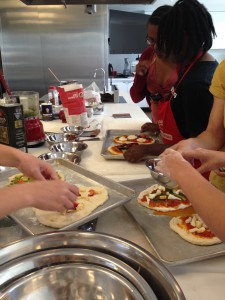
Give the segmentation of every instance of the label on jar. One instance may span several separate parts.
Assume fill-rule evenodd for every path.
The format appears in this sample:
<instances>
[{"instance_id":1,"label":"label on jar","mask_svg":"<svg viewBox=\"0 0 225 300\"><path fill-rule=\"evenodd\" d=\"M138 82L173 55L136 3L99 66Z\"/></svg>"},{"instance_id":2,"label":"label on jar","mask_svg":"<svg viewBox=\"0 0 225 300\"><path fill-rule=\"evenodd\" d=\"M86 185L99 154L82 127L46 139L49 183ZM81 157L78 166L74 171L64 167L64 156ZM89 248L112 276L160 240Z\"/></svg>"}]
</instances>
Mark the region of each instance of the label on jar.
<instances>
[{"instance_id":1,"label":"label on jar","mask_svg":"<svg viewBox=\"0 0 225 300\"><path fill-rule=\"evenodd\" d=\"M52 104L50 103L42 103L41 105L41 109L42 119L45 121L49 121L53 119L53 111Z\"/></svg>"}]
</instances>

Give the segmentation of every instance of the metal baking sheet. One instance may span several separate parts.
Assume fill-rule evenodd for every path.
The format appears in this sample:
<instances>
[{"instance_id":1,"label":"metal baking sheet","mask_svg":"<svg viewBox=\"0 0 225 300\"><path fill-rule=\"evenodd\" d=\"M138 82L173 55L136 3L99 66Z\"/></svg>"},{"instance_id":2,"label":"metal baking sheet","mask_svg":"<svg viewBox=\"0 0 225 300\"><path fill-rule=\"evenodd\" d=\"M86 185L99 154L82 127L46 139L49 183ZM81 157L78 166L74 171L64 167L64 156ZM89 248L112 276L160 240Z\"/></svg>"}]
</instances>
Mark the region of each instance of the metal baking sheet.
<instances>
[{"instance_id":1,"label":"metal baking sheet","mask_svg":"<svg viewBox=\"0 0 225 300\"><path fill-rule=\"evenodd\" d=\"M109 199L102 205L97 208L90 214L75 222L60 229L55 229L51 227L45 226L39 223L36 218L32 208L27 208L21 209L9 215L16 222L21 225L25 231L32 235L43 233L55 230L63 230L67 229L76 228L96 218L101 214L109 210L117 207L125 203L133 198L135 194L133 190L111 180L89 171L83 168L68 161L61 159L56 159L47 161L52 164L56 170L62 172L65 176L65 180L71 183L89 186L102 185L108 189ZM16 168L8 172L4 172L0 173L0 188L8 184L8 177L19 172Z\"/></svg>"},{"instance_id":2,"label":"metal baking sheet","mask_svg":"<svg viewBox=\"0 0 225 300\"><path fill-rule=\"evenodd\" d=\"M125 135L131 135L136 134L136 135L140 134L140 130L107 130L105 134L104 141L102 147L101 154L105 159L109 159L124 160L124 156L122 154L120 155L114 155L109 152L107 150L109 146L114 145L115 145L115 143L112 139L116 136ZM159 139L155 137L151 136L151 137L155 139L156 142L159 142Z\"/></svg>"},{"instance_id":3,"label":"metal baking sheet","mask_svg":"<svg viewBox=\"0 0 225 300\"><path fill-rule=\"evenodd\" d=\"M161 260L168 265L173 266L207 259L223 255L225 254L225 243L209 246L199 246L191 244L183 239L176 233L170 229L169 222L172 216L158 215L153 214L152 210L145 208L138 203L135 196L133 200L126 204L124 206L137 222L151 245ZM156 183L153 179L149 178L149 179L132 180L128 181L123 181L122 184L134 189L136 192L137 197L140 192L151 186L151 185Z\"/></svg>"}]
</instances>

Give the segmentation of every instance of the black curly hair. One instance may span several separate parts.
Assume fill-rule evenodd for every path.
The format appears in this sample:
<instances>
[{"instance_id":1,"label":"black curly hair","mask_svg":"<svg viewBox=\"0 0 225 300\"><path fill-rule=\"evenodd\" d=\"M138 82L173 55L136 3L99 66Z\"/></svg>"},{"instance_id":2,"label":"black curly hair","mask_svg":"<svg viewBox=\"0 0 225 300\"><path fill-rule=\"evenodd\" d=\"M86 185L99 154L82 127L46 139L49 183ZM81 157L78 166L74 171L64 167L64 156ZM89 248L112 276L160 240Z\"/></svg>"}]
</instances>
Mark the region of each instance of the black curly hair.
<instances>
[{"instance_id":1,"label":"black curly hair","mask_svg":"<svg viewBox=\"0 0 225 300\"><path fill-rule=\"evenodd\" d=\"M161 19L158 31L157 42L157 46L159 53L163 54L166 59L172 54L178 64L179 63L191 62L198 54L202 50L204 54L212 47L213 38L215 38L216 34L212 18L206 7L196 0L178 0L167 13L165 13Z\"/></svg>"},{"instance_id":2,"label":"black curly hair","mask_svg":"<svg viewBox=\"0 0 225 300\"><path fill-rule=\"evenodd\" d=\"M153 12L150 16L148 20L147 25L152 24L157 26L157 24L158 26L163 15L169 11L172 6L168 5L164 5L157 8L157 9L153 11Z\"/></svg>"}]
</instances>

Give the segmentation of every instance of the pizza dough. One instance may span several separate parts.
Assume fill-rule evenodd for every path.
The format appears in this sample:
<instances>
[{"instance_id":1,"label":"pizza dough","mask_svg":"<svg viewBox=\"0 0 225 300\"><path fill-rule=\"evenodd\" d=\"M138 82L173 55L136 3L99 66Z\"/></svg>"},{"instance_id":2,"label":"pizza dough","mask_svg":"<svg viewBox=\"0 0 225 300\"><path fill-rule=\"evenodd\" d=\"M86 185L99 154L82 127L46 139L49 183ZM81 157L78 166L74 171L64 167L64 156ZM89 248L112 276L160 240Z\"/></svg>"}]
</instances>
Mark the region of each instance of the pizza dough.
<instances>
[{"instance_id":1,"label":"pizza dough","mask_svg":"<svg viewBox=\"0 0 225 300\"><path fill-rule=\"evenodd\" d=\"M165 212L173 211L183 209L188 207L192 205L191 204L190 202L183 193L181 189L177 188L172 190L166 188L158 184L155 184L140 193L137 200L141 205L150 209L158 211Z\"/></svg>"},{"instance_id":2,"label":"pizza dough","mask_svg":"<svg viewBox=\"0 0 225 300\"><path fill-rule=\"evenodd\" d=\"M26 176L22 173L18 173L14 175L13 175L8 178L9 184L9 185L20 184L31 182L34 180ZM60 180L65 180L65 177L63 173L59 171L56 171L57 174Z\"/></svg>"},{"instance_id":3,"label":"pizza dough","mask_svg":"<svg viewBox=\"0 0 225 300\"><path fill-rule=\"evenodd\" d=\"M127 150L135 144L138 144L136 143L132 143L128 144L123 144L113 145L109 146L107 150L112 154L117 155L121 155Z\"/></svg>"},{"instance_id":4,"label":"pizza dough","mask_svg":"<svg viewBox=\"0 0 225 300\"><path fill-rule=\"evenodd\" d=\"M143 144L153 144L155 141L156 140L151 137L149 137L144 134L140 134L138 135L135 134L131 135L127 135L115 136L113 139L114 142L120 144L128 144L132 143Z\"/></svg>"},{"instance_id":5,"label":"pizza dough","mask_svg":"<svg viewBox=\"0 0 225 300\"><path fill-rule=\"evenodd\" d=\"M207 226L197 214L193 214L193 215L185 217L178 216L171 219L169 224L171 229L177 233L185 240L192 244L204 246L218 244L223 242L218 238L209 230Z\"/></svg>"},{"instance_id":6,"label":"pizza dough","mask_svg":"<svg viewBox=\"0 0 225 300\"><path fill-rule=\"evenodd\" d=\"M108 200L108 193L107 189L102 186L95 186L89 187L85 186L81 186L79 189L80 195L77 199L75 203L78 205L75 210L71 210L68 212L63 213L59 212L46 211L34 208L33 209L38 220L41 224L55 228L62 228L79 220L90 214L94 210Z\"/></svg>"}]
</instances>

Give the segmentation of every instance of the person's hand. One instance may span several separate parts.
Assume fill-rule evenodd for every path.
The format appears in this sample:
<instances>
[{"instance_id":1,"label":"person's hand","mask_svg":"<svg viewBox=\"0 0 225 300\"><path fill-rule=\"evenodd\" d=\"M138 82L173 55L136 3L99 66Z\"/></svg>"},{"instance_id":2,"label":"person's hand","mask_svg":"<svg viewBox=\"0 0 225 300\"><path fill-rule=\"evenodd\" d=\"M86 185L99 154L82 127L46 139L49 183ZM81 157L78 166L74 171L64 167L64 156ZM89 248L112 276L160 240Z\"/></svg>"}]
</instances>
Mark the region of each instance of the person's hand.
<instances>
[{"instance_id":1,"label":"person's hand","mask_svg":"<svg viewBox=\"0 0 225 300\"><path fill-rule=\"evenodd\" d=\"M196 159L201 161L201 165L198 169L199 172L202 173L220 168L225 166L225 153L223 152L211 150L201 149L203 148L197 148L197 149L189 151L184 151L183 154L184 158L188 160L192 159ZM225 172L222 172L218 170L216 171L219 176L225 176L224 174Z\"/></svg>"},{"instance_id":2,"label":"person's hand","mask_svg":"<svg viewBox=\"0 0 225 300\"><path fill-rule=\"evenodd\" d=\"M17 168L23 173L27 176L33 179L39 180L52 179L58 179L58 177L54 169L51 165L44 161L39 159L32 155L24 153Z\"/></svg>"},{"instance_id":3,"label":"person's hand","mask_svg":"<svg viewBox=\"0 0 225 300\"><path fill-rule=\"evenodd\" d=\"M24 201L21 199L25 198L27 202L25 205L30 206L44 210L57 211L61 212L67 209L72 209L77 198L79 194L79 190L76 186L65 181L59 180L47 180L45 181L38 181L20 185L13 186L8 188L9 190L14 188L16 191L16 195L17 201Z\"/></svg>"},{"instance_id":4,"label":"person's hand","mask_svg":"<svg viewBox=\"0 0 225 300\"><path fill-rule=\"evenodd\" d=\"M158 124L153 123L149 122L146 123L141 126L141 132L149 132L150 135L154 136L158 136L160 132Z\"/></svg>"},{"instance_id":5,"label":"person's hand","mask_svg":"<svg viewBox=\"0 0 225 300\"><path fill-rule=\"evenodd\" d=\"M148 153L147 148L149 146L145 145L134 144L134 145L124 152L123 155L126 160L133 163L140 161L144 159Z\"/></svg>"},{"instance_id":6,"label":"person's hand","mask_svg":"<svg viewBox=\"0 0 225 300\"><path fill-rule=\"evenodd\" d=\"M143 60L139 62L136 66L136 74L140 76L143 76L147 74L149 66L149 61L145 60Z\"/></svg>"},{"instance_id":7,"label":"person's hand","mask_svg":"<svg viewBox=\"0 0 225 300\"><path fill-rule=\"evenodd\" d=\"M195 149L196 147L194 140L195 139L190 138L189 139L183 140L172 146L171 147L172 149L180 152L181 154L183 151L187 151Z\"/></svg>"},{"instance_id":8,"label":"person's hand","mask_svg":"<svg viewBox=\"0 0 225 300\"><path fill-rule=\"evenodd\" d=\"M187 162L183 157L180 152L174 150L170 148L168 148L158 157L160 157L160 161L158 163L156 167L157 170L161 172L165 175L174 179L175 179L173 176L173 172L175 168L181 166L181 168L183 163L185 163L186 165Z\"/></svg>"}]
</instances>

